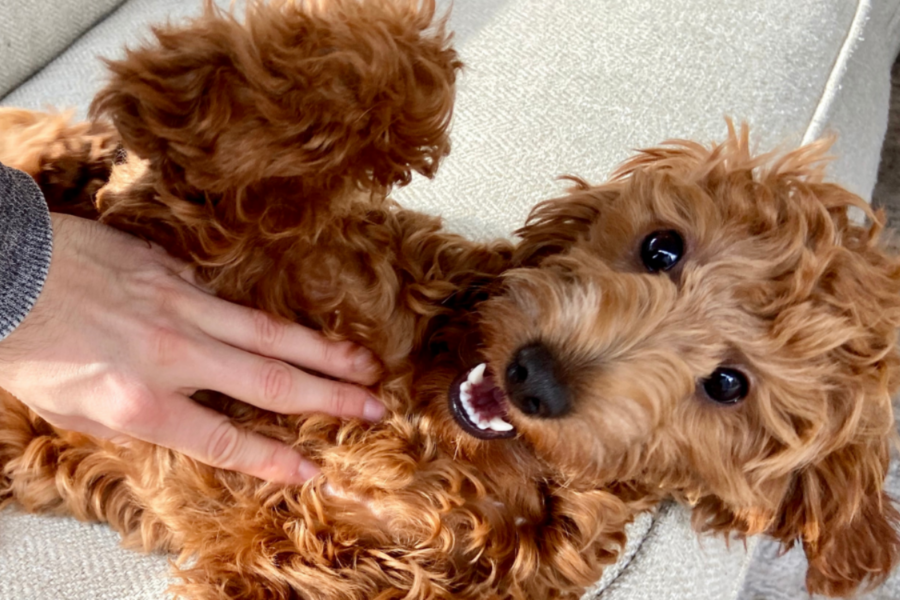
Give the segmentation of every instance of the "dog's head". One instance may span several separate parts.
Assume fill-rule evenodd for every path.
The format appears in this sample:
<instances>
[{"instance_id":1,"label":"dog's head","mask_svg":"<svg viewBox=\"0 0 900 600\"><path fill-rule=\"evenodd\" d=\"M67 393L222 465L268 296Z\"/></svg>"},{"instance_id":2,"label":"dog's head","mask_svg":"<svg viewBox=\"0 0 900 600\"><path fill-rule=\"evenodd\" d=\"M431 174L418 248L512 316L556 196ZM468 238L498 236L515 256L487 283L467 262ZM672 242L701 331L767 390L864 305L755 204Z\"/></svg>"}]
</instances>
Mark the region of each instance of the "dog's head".
<instances>
[{"instance_id":1,"label":"dog's head","mask_svg":"<svg viewBox=\"0 0 900 600\"><path fill-rule=\"evenodd\" d=\"M897 560L896 512L882 490L894 425L891 397L900 376L896 334L900 319L900 261L880 248L878 219L861 199L822 179L824 143L778 155L751 156L745 129L712 149L682 141L637 154L605 184L593 187L579 181L569 196L538 207L522 231L516 269L507 272L503 290L479 306L484 365L464 374L451 385L449 396L457 420L472 436L483 439L516 436L565 481L633 482L695 504L695 519L701 528L750 534L768 532L788 546L800 540L810 560L809 590L842 595L868 578L883 577ZM853 206L875 224L859 227L847 214Z\"/></svg>"}]
</instances>

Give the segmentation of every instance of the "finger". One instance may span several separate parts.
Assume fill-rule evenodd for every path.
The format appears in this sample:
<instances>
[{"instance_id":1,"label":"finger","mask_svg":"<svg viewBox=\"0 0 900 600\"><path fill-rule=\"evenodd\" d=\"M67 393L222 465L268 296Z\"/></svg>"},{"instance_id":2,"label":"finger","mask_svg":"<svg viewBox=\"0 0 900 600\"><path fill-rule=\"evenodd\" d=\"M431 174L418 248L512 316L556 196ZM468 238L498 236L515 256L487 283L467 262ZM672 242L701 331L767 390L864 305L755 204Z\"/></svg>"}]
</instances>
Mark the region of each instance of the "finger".
<instances>
[{"instance_id":1,"label":"finger","mask_svg":"<svg viewBox=\"0 0 900 600\"><path fill-rule=\"evenodd\" d=\"M265 480L293 484L301 483L319 473L318 467L285 444L235 426L226 416L197 404L184 396L173 394L158 399L153 415L133 424L131 435L139 439L175 450L206 464L219 468L241 472Z\"/></svg>"},{"instance_id":2,"label":"finger","mask_svg":"<svg viewBox=\"0 0 900 600\"><path fill-rule=\"evenodd\" d=\"M185 302L183 315L190 320L206 334L233 346L261 355L277 359L341 379L368 385L375 383L379 375L379 366L370 351L348 341L338 342L327 340L321 333L263 312L231 303L221 299L204 295L193 295L191 301Z\"/></svg>"},{"instance_id":3,"label":"finger","mask_svg":"<svg viewBox=\"0 0 900 600\"><path fill-rule=\"evenodd\" d=\"M372 421L381 420L385 411L384 405L364 389L347 383L317 377L278 360L259 356L215 341L211 339L197 359L199 368L191 372L190 378L184 381L185 387L193 389L208 389L220 392L261 408L284 414L301 414L313 412L322 412L341 417L357 417Z\"/></svg>"}]
</instances>

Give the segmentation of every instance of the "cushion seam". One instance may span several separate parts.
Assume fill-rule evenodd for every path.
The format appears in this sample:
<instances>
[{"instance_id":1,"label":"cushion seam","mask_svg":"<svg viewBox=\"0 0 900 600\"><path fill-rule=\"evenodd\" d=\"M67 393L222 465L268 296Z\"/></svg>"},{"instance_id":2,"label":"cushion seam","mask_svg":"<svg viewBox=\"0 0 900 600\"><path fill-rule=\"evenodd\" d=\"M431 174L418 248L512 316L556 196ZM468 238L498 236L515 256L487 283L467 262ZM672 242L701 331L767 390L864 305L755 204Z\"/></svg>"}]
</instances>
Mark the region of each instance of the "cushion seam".
<instances>
[{"instance_id":1,"label":"cushion seam","mask_svg":"<svg viewBox=\"0 0 900 600\"><path fill-rule=\"evenodd\" d=\"M870 0L859 0L854 16L850 24L846 35L827 79L820 98L806 129L801 143L805 145L811 143L822 135L825 123L830 113L848 66L849 61L862 36L862 32L868 21L872 6Z\"/></svg>"}]
</instances>

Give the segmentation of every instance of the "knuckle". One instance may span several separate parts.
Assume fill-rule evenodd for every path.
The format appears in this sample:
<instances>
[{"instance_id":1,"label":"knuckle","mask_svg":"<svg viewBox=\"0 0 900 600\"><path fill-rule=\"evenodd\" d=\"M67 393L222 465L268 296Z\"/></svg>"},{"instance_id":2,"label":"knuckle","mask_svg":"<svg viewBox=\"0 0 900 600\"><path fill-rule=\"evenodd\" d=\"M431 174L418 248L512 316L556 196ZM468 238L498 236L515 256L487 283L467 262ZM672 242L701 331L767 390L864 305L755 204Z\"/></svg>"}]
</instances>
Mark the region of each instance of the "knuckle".
<instances>
[{"instance_id":1,"label":"knuckle","mask_svg":"<svg viewBox=\"0 0 900 600\"><path fill-rule=\"evenodd\" d=\"M158 279L155 283L155 300L159 309L165 313L176 310L181 304L183 296L180 289L168 281Z\"/></svg>"},{"instance_id":2,"label":"knuckle","mask_svg":"<svg viewBox=\"0 0 900 600\"><path fill-rule=\"evenodd\" d=\"M208 441L207 455L211 464L224 469L233 469L239 465L243 433L229 421L225 420L213 429Z\"/></svg>"},{"instance_id":3,"label":"knuckle","mask_svg":"<svg viewBox=\"0 0 900 600\"><path fill-rule=\"evenodd\" d=\"M123 395L122 399L111 407L107 417L107 425L111 428L122 432L133 431L140 427L152 426L156 412L154 399L150 393L142 390L132 390Z\"/></svg>"},{"instance_id":4,"label":"knuckle","mask_svg":"<svg viewBox=\"0 0 900 600\"><path fill-rule=\"evenodd\" d=\"M348 341L336 342L329 342L324 342L325 350L326 364L332 365L344 371L349 371L353 365L356 345Z\"/></svg>"},{"instance_id":5,"label":"knuckle","mask_svg":"<svg viewBox=\"0 0 900 600\"><path fill-rule=\"evenodd\" d=\"M336 416L358 416L362 414L362 405L364 401L362 392L356 388L345 384L334 384L332 388L330 401L328 407L328 412Z\"/></svg>"},{"instance_id":6,"label":"knuckle","mask_svg":"<svg viewBox=\"0 0 900 600\"><path fill-rule=\"evenodd\" d=\"M268 360L262 365L261 386L265 407L271 409L276 410L280 408L285 408L293 388L293 378L288 366L276 360Z\"/></svg>"},{"instance_id":7,"label":"knuckle","mask_svg":"<svg viewBox=\"0 0 900 600\"><path fill-rule=\"evenodd\" d=\"M352 342L348 341L333 341L329 340L320 334L317 334L317 352L321 359L321 363L326 366L329 373L336 375L351 375L356 372L360 355L358 346Z\"/></svg>"},{"instance_id":8,"label":"knuckle","mask_svg":"<svg viewBox=\"0 0 900 600\"><path fill-rule=\"evenodd\" d=\"M133 283L134 287L133 296L142 300L149 312L166 315L176 311L181 305L184 299L184 295L181 289L168 277L152 269L147 272L138 275Z\"/></svg>"},{"instance_id":9,"label":"knuckle","mask_svg":"<svg viewBox=\"0 0 900 600\"><path fill-rule=\"evenodd\" d=\"M186 353L187 338L178 331L168 325L157 325L149 328L145 335L145 342L147 346L148 358L152 363L163 366L172 364L182 359Z\"/></svg>"},{"instance_id":10,"label":"knuckle","mask_svg":"<svg viewBox=\"0 0 900 600\"><path fill-rule=\"evenodd\" d=\"M322 334L316 332L313 338L313 341L315 353L321 356L323 364L333 364L333 363L337 357L337 349L335 348L335 344L326 339Z\"/></svg>"},{"instance_id":11,"label":"knuckle","mask_svg":"<svg viewBox=\"0 0 900 600\"><path fill-rule=\"evenodd\" d=\"M269 315L260 311L254 311L252 315L256 340L257 351L263 354L273 354L282 343L286 333L286 329L285 325Z\"/></svg>"}]
</instances>

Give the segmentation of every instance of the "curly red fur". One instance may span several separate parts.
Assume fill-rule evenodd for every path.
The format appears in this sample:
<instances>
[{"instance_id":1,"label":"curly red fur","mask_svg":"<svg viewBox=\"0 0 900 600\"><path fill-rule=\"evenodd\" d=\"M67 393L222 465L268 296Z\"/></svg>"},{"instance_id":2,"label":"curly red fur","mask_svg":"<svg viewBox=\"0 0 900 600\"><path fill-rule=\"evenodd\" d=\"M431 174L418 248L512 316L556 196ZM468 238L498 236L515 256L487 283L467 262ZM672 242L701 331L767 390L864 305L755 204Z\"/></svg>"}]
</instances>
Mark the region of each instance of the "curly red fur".
<instances>
[{"instance_id":1,"label":"curly red fur","mask_svg":"<svg viewBox=\"0 0 900 600\"><path fill-rule=\"evenodd\" d=\"M18 109L1 109L0 117L0 163L13 165L32 176L40 186L48 202L58 212L64 212L86 218L97 219L98 213L93 201L95 195L108 181L119 148L117 132L109 125L101 122L71 124L71 113L47 114Z\"/></svg>"},{"instance_id":2,"label":"curly red fur","mask_svg":"<svg viewBox=\"0 0 900 600\"><path fill-rule=\"evenodd\" d=\"M405 184L414 171L431 176L446 149L458 60L432 2L282 1L251 5L244 24L211 8L189 26L156 28L156 41L109 65L114 77L93 105L94 116L111 118L116 133L100 123L70 126L57 116L0 110L5 139L29 139L28 151L0 157L38 177L64 161L111 174L95 199L101 221L156 242L196 267L201 278L222 297L316 327L328 336L364 343L383 360L385 376L377 390L391 411L377 426L323 416L278 416L207 391L194 397L256 431L291 444L320 463L324 477L298 487L284 487L201 465L179 454L138 442L124 448L52 427L7 395L0 411L0 494L28 509L109 522L130 546L180 554L178 594L193 598L576 598L616 559L632 516L669 496L693 506L696 528L740 535L768 533L788 545L801 542L810 560L809 590L840 596L884 578L898 558L897 512L883 490L894 420L890 402L900 374L896 335L900 320L900 262L879 245L880 220L861 199L822 179L825 142L780 155L751 155L745 128L712 147L679 141L639 153L603 185L576 180L570 195L538 205L516 242L475 243L442 230L438 219L402 209L388 198L390 186ZM479 440L458 425L448 398L461 373L485 360L499 383L518 350L538 341L555 357L559 380L571 393L570 413L543 419L503 400L515 437ZM642 239L656 230L678 230L686 242L685 258L668 274L648 274L639 259ZM705 396L701 382L720 365L741 369L750 381L750 395L734 406L718 406ZM91 198L95 184L74 178L41 182L49 197ZM128 160L110 167L119 135ZM846 215L855 206L872 224L859 226Z\"/></svg>"}]
</instances>

